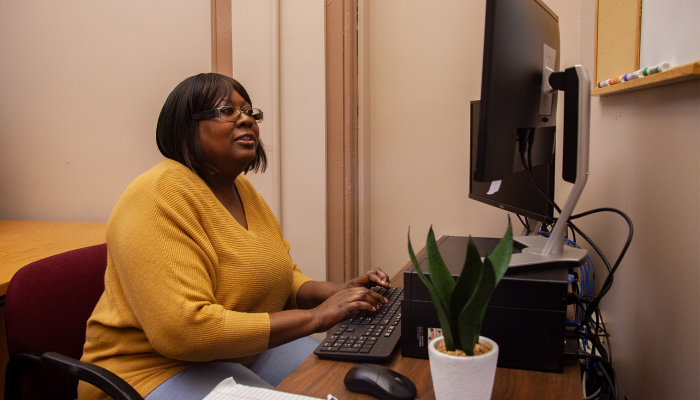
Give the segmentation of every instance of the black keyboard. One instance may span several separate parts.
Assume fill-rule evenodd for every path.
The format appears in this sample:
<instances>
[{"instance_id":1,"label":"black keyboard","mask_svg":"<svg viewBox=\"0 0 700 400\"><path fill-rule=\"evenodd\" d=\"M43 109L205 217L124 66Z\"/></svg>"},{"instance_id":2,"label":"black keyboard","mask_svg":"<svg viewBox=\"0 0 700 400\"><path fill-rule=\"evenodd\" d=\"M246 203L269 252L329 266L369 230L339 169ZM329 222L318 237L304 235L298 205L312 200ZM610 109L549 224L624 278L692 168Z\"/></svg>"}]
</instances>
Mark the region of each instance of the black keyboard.
<instances>
[{"instance_id":1,"label":"black keyboard","mask_svg":"<svg viewBox=\"0 0 700 400\"><path fill-rule=\"evenodd\" d=\"M403 298L403 288L397 287L388 289L377 286L371 289L386 297L389 303L379 304L377 312L371 312L364 310L350 314L347 319L338 324L313 353L322 358L360 362L388 362L399 343L401 332L401 309L400 305Z\"/></svg>"}]
</instances>

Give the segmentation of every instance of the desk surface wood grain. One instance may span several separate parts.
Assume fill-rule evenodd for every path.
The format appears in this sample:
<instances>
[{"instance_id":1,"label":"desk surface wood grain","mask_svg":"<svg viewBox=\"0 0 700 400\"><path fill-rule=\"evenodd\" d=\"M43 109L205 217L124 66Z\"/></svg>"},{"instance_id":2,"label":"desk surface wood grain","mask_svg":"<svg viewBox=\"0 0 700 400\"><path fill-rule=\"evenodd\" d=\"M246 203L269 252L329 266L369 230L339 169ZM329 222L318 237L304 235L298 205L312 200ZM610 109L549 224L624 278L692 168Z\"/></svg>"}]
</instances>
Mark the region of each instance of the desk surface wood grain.
<instances>
[{"instance_id":1,"label":"desk surface wood grain","mask_svg":"<svg viewBox=\"0 0 700 400\"><path fill-rule=\"evenodd\" d=\"M0 224L0 296L4 296L11 277L23 266L43 258L78 248L105 243L106 223L55 222L37 221L12 221L2 220Z\"/></svg>"},{"instance_id":2,"label":"desk surface wood grain","mask_svg":"<svg viewBox=\"0 0 700 400\"><path fill-rule=\"evenodd\" d=\"M561 400L579 400L581 396L578 360L571 359L566 361L565 370L560 374L501 368L497 369L492 397L495 400L507 399L540 400L546 399ZM328 393L342 400L369 400L373 397L348 391L344 386L343 379L345 375L356 363L324 360L312 355L298 367L280 384L275 389L281 391L325 399ZM414 382L418 390L416 399L425 400L434 400L435 398L428 360L401 357L398 353L387 366L389 368L406 376Z\"/></svg>"}]
</instances>

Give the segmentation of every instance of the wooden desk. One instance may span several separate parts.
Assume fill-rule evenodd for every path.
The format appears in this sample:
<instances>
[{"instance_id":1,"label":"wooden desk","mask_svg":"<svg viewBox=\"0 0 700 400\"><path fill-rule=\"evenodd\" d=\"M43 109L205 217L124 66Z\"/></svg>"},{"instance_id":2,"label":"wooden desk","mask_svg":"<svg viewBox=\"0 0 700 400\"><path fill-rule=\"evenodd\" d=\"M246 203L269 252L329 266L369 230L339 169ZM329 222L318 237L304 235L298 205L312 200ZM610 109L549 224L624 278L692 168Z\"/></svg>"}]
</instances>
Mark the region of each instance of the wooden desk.
<instances>
[{"instance_id":1,"label":"wooden desk","mask_svg":"<svg viewBox=\"0 0 700 400\"><path fill-rule=\"evenodd\" d=\"M10 280L19 269L30 263L46 257L79 248L105 243L106 223L45 222L35 221L0 221L0 345L0 399L4 398L4 378L6 366L9 359L6 334L4 299Z\"/></svg>"},{"instance_id":2,"label":"wooden desk","mask_svg":"<svg viewBox=\"0 0 700 400\"><path fill-rule=\"evenodd\" d=\"M567 359L563 374L497 368L492 399L561 400L567 399L581 400L582 391L578 360ZM283 381L276 388L277 390L325 399L329 392L341 400L375 399L370 396L351 392L345 389L343 379L347 372L355 363L343 362L319 359L316 355L311 355ZM387 367L406 376L416 384L418 390L417 400L434 400L435 398L428 360L402 357L399 349ZM394 286L403 286L403 271L409 267L409 262L391 281ZM424 252L420 251L418 258Z\"/></svg>"},{"instance_id":3,"label":"wooden desk","mask_svg":"<svg viewBox=\"0 0 700 400\"><path fill-rule=\"evenodd\" d=\"M33 221L0 221L0 296L4 296L12 276L22 267L30 263L46 257L79 248L105 243L106 223L53 222Z\"/></svg>"}]
</instances>

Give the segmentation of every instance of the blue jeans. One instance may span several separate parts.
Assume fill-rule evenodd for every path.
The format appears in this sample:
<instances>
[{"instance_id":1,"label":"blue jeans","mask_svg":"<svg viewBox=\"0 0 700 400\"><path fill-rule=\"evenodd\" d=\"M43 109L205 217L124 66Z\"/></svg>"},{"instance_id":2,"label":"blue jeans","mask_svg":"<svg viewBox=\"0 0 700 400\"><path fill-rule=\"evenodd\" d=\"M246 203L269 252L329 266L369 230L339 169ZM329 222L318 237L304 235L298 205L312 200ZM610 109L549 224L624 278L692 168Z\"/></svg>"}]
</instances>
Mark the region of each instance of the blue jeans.
<instances>
[{"instance_id":1,"label":"blue jeans","mask_svg":"<svg viewBox=\"0 0 700 400\"><path fill-rule=\"evenodd\" d=\"M305 337L269 350L257 356L254 362L248 367L233 362L217 361L209 362L186 370L168 379L146 396L145 400L201 400L223 380L231 376L238 383L246 385L271 389L275 387L311 354L321 341L311 337Z\"/></svg>"}]
</instances>

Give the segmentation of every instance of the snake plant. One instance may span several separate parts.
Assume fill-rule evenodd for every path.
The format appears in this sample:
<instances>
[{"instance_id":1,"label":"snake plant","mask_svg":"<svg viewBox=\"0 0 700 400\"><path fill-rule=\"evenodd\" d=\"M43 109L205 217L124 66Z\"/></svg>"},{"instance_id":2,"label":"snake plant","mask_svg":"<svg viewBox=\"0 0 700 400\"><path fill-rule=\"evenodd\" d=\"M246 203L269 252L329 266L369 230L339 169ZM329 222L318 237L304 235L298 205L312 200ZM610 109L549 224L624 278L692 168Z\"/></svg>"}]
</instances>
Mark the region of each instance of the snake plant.
<instances>
[{"instance_id":1,"label":"snake plant","mask_svg":"<svg viewBox=\"0 0 700 400\"><path fill-rule=\"evenodd\" d=\"M411 244L409 231L408 246L411 259L419 277L428 289L437 312L447 350L452 351L459 349L471 356L479 339L482 322L489 302L495 288L507 270L511 258L513 238L511 223L509 218L506 234L499 242L492 254L486 256L483 262L473 241L470 236L467 248L466 259L460 275L456 282L446 266L439 252L432 227L429 230L426 247L426 256L430 280L424 275L416 258Z\"/></svg>"}]
</instances>

